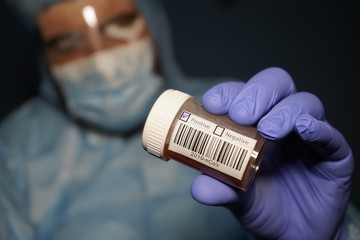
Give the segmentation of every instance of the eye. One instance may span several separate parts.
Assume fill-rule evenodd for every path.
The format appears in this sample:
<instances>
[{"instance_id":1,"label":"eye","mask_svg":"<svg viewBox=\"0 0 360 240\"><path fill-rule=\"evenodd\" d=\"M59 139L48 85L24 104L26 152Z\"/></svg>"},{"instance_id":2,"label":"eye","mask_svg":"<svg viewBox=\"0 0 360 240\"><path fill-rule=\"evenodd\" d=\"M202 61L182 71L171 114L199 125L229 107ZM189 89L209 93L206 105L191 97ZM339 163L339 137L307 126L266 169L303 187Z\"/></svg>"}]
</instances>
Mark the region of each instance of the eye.
<instances>
[{"instance_id":1,"label":"eye","mask_svg":"<svg viewBox=\"0 0 360 240\"><path fill-rule=\"evenodd\" d=\"M108 22L101 27L101 29L106 36L112 39L119 40L130 40L135 39L140 35L144 28L144 19L136 12L132 13L130 13L122 14Z\"/></svg>"},{"instance_id":2,"label":"eye","mask_svg":"<svg viewBox=\"0 0 360 240\"><path fill-rule=\"evenodd\" d=\"M83 33L79 32L72 32L74 33L69 33L55 36L45 43L47 48L50 48L63 53L71 51L76 50L82 47L82 43L84 39Z\"/></svg>"}]
</instances>

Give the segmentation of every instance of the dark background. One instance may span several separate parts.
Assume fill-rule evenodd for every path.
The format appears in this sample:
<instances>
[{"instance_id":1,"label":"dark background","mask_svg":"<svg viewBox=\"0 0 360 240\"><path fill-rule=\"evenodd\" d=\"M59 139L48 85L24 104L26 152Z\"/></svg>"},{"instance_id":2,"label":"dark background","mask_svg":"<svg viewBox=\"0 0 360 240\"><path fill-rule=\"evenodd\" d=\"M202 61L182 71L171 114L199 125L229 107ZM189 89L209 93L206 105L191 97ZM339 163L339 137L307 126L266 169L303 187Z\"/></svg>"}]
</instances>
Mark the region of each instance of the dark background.
<instances>
[{"instance_id":1,"label":"dark background","mask_svg":"<svg viewBox=\"0 0 360 240\"><path fill-rule=\"evenodd\" d=\"M166 8L171 25L176 56L185 73L192 76L206 77L219 76L229 76L247 80L253 75L266 67L277 66L286 69L292 76L299 91L306 91L314 93L322 100L325 106L327 120L343 133L351 146L355 155L355 173L353 179L351 200L360 208L360 168L359 164L360 152L360 94L359 89L360 55L360 2L356 0L334 1L296 1L276 0L272 1L264 0L162 0Z\"/></svg>"},{"instance_id":2,"label":"dark background","mask_svg":"<svg viewBox=\"0 0 360 240\"><path fill-rule=\"evenodd\" d=\"M299 91L308 91L318 95L325 105L327 119L345 135L354 152L356 160L351 199L360 208L360 168L358 162L360 155L360 126L359 107L360 99L358 87L360 65L359 54L360 9L358 0L332 1L316 1L310 2L277 0L273 1L263 0L252 1L238 0L161 0L167 10L172 32L176 56L184 72L190 76L205 77L215 77L228 76L246 80L265 67L276 66L284 68L292 75ZM9 112L33 96L37 94L38 76L35 65L35 56L31 38L9 9L0 2L0 71L0 119L4 118Z\"/></svg>"}]
</instances>

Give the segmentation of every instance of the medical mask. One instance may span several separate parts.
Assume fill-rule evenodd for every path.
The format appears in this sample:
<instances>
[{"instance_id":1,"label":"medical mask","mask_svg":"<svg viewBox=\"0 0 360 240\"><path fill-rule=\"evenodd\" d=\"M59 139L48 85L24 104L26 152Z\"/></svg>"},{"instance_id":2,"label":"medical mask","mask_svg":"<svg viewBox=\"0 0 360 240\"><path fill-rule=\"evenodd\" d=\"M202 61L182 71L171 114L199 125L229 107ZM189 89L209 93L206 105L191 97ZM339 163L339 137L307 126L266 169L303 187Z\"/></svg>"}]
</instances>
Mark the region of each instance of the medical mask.
<instances>
[{"instance_id":1,"label":"medical mask","mask_svg":"<svg viewBox=\"0 0 360 240\"><path fill-rule=\"evenodd\" d=\"M150 38L133 41L126 45L101 51L87 58L52 68L52 73L64 96L66 105L71 115L108 130L119 132L127 132L140 124L144 119L153 102L160 92L163 81L159 76L154 73L154 65L155 59L153 46Z\"/></svg>"}]
</instances>

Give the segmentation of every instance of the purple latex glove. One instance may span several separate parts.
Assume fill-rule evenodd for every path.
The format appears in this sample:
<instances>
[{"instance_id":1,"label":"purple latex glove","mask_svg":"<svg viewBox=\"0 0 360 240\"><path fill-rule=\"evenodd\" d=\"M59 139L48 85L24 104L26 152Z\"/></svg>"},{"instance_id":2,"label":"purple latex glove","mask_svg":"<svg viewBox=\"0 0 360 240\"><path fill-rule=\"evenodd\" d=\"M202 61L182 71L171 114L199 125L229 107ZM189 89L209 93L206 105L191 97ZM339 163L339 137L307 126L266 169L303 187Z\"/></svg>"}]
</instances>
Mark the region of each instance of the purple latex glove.
<instances>
[{"instance_id":1,"label":"purple latex glove","mask_svg":"<svg viewBox=\"0 0 360 240\"><path fill-rule=\"evenodd\" d=\"M247 192L235 189L206 175L200 175L194 181L191 187L191 192L194 199L201 203L209 205L224 205L232 211L243 226L256 235L275 239L308 240L346 239L346 233L342 221L347 207L350 189L350 181L353 169L353 156L350 148L343 136L324 119L324 109L319 99L312 94L304 92L297 92L291 77L283 70L279 68L268 68L255 75L247 83L235 82L222 83L210 89L203 97L203 105L207 111L216 114L228 114L233 121L242 125L255 125L264 137L270 140L266 150L257 176Z\"/></svg>"}]
</instances>

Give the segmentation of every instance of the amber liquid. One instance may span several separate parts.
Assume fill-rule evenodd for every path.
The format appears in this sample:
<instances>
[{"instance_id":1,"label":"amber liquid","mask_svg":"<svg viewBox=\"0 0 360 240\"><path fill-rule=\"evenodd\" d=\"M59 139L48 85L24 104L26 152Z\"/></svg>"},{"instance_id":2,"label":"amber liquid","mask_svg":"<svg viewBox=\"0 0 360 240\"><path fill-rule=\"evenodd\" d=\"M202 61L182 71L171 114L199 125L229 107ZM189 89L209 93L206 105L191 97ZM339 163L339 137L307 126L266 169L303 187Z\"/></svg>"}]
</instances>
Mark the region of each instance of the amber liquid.
<instances>
[{"instance_id":1,"label":"amber liquid","mask_svg":"<svg viewBox=\"0 0 360 240\"><path fill-rule=\"evenodd\" d=\"M166 139L163 158L167 160L171 158L193 168L198 170L203 173L213 177L227 184L246 191L252 182L260 165L261 159L265 149L266 141L264 138L260 136L256 128L252 127L239 125L233 122L226 116L222 116L216 115L206 112L201 105L195 103L193 99L188 99L182 106L175 117ZM212 168L202 163L185 156L180 153L169 150L169 144L170 138L174 129L175 123L180 116L180 115L184 110L192 113L200 117L245 136L257 140L256 144L253 150L254 154L252 154L245 169L244 173L241 179L229 175L217 169Z\"/></svg>"}]
</instances>

